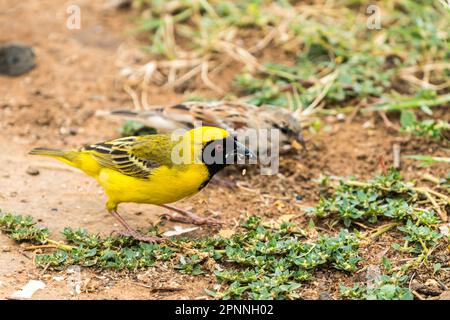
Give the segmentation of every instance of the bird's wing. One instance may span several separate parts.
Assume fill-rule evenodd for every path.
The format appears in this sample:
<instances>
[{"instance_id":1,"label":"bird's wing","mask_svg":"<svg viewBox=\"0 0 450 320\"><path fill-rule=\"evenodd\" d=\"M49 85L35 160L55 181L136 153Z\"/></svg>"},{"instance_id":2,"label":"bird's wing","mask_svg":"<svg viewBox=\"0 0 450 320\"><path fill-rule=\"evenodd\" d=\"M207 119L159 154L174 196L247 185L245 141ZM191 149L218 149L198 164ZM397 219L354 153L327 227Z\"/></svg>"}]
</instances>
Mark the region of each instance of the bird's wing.
<instances>
[{"instance_id":1,"label":"bird's wing","mask_svg":"<svg viewBox=\"0 0 450 320\"><path fill-rule=\"evenodd\" d=\"M149 177L154 169L164 165L168 166L172 166L171 157L171 149L173 143L169 135L154 135L135 137L127 137L86 146L82 150L93 155L99 164L104 167L115 170L123 174L137 178L145 179Z\"/></svg>"},{"instance_id":2,"label":"bird's wing","mask_svg":"<svg viewBox=\"0 0 450 320\"><path fill-rule=\"evenodd\" d=\"M186 106L188 106L195 120L200 121L205 125L220 127L226 129L236 129L247 128L249 120L249 111L257 107L237 102L216 102L214 103L187 103Z\"/></svg>"},{"instance_id":3,"label":"bird's wing","mask_svg":"<svg viewBox=\"0 0 450 320\"><path fill-rule=\"evenodd\" d=\"M177 117L172 117L165 115L165 107L156 107L146 110L115 110L108 113L113 116L117 116L125 120L130 120L137 121L149 127L154 128L158 130L158 132L171 132L177 129L182 128L188 129L192 128L192 124L193 120L191 116L187 118L182 114Z\"/></svg>"},{"instance_id":4,"label":"bird's wing","mask_svg":"<svg viewBox=\"0 0 450 320\"><path fill-rule=\"evenodd\" d=\"M214 126L229 130L238 129L246 129L254 116L258 107L248 104L237 102L217 101L219 102L187 102L175 105L164 107L157 107L142 111L120 110L113 111L109 114L119 116L125 119L135 120L161 131L168 132L181 128L191 129L200 125L207 126Z\"/></svg>"}]
</instances>

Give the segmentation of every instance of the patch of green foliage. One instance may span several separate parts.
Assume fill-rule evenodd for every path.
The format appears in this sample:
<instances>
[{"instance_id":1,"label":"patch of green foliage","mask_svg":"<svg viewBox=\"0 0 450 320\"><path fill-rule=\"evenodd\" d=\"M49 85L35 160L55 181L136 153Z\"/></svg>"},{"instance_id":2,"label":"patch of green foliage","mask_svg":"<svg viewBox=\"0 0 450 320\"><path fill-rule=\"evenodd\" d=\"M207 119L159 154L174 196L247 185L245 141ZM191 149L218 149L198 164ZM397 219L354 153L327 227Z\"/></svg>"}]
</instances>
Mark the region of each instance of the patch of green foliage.
<instances>
[{"instance_id":1,"label":"patch of green foliage","mask_svg":"<svg viewBox=\"0 0 450 320\"><path fill-rule=\"evenodd\" d=\"M400 276L382 275L380 277L373 286L362 285L358 283L351 287L347 287L343 285L340 286L340 292L342 297L347 299L370 300L413 300L413 296L408 288L403 287L407 282L408 276L404 275Z\"/></svg>"},{"instance_id":2,"label":"patch of green foliage","mask_svg":"<svg viewBox=\"0 0 450 320\"><path fill-rule=\"evenodd\" d=\"M361 182L353 180L341 180L330 195L322 197L317 206L309 211L322 218L332 214L338 216L347 227L356 221L375 223L381 219L392 219L398 222L397 229L403 233L405 242L403 245L393 244L394 249L419 255L417 260L407 264L397 273L390 270L388 274L382 275L375 285L369 287L356 284L351 288L341 286L341 293L343 297L353 299L412 299L411 292L401 286L408 278L405 274L410 267L414 266L414 262L426 261L431 248L436 248L442 236L437 227L440 221L434 210L429 209L430 206L439 206L438 210L446 210L446 206L450 203L449 198L444 195L422 188L415 187L413 183L405 182L396 169L390 169L387 174L382 174L366 182ZM391 269L386 266L391 263L385 263L385 269Z\"/></svg>"},{"instance_id":3,"label":"patch of green foliage","mask_svg":"<svg viewBox=\"0 0 450 320\"><path fill-rule=\"evenodd\" d=\"M436 139L443 139L443 131L450 131L450 125L448 122L440 120L436 121L432 119L422 121L418 121L415 115L412 111L407 110L403 110L401 113L400 123L402 132L409 133L419 136L428 137Z\"/></svg>"},{"instance_id":4,"label":"patch of green foliage","mask_svg":"<svg viewBox=\"0 0 450 320\"><path fill-rule=\"evenodd\" d=\"M402 181L398 171L391 169L387 175L380 175L367 182L360 182L352 180L341 180L336 188L332 197L322 197L316 207L310 210L319 217L325 217L331 214L338 214L342 219L346 226L350 226L352 220L366 220L372 223L377 222L380 217L386 217L401 220L405 220L409 218L416 220L425 219L422 217L430 217L429 219L436 221L433 211L419 211L416 204L420 197L414 189L413 185Z\"/></svg>"},{"instance_id":5,"label":"patch of green foliage","mask_svg":"<svg viewBox=\"0 0 450 320\"><path fill-rule=\"evenodd\" d=\"M154 82L159 85L183 78L186 84L194 77L200 78L207 87L220 94L220 98L235 97L256 105L269 104L295 110L308 108L303 115L309 115L317 110L325 114L336 112L351 112L357 104L363 112L378 110L399 112L406 109L419 108L430 115L432 106L447 106L450 102L449 85L447 80L450 75L448 64L450 58L449 47L450 13L440 1L386 0L377 2L382 14L379 27L369 28L368 23L375 17L367 12L368 4L363 1L348 0L325 2L246 0L233 2L222 0L186 1L134 0L142 13L137 22L139 31L148 36L148 50L159 60L166 59L166 65L175 65L159 71L165 78ZM427 120L403 126L401 130L423 136L437 138L443 130L448 130L448 122ZM242 64L246 66L234 76L232 91L216 87L214 76L220 76L222 71Z\"/></svg>"},{"instance_id":6,"label":"patch of green foliage","mask_svg":"<svg viewBox=\"0 0 450 320\"><path fill-rule=\"evenodd\" d=\"M340 270L351 272L357 270L357 264L360 259L357 252L359 242L357 236L343 229L337 236L319 236L316 240L301 241L302 233L295 229L291 223L283 223L278 230L267 229L261 224L260 218L253 217L245 226L246 232L235 236L225 242L221 247L222 251L216 252L212 255L219 253L220 261L231 264L233 268L215 271L216 276L220 282L228 284L228 288L222 292L210 293L216 297L224 299L245 297L252 299L260 299L299 298L294 289L299 288L301 282L312 278L314 270L319 267L328 266Z\"/></svg>"},{"instance_id":7,"label":"patch of green foliage","mask_svg":"<svg viewBox=\"0 0 450 320\"><path fill-rule=\"evenodd\" d=\"M316 269L322 267L328 267L348 272L356 271L359 258L357 250L359 243L357 235L342 229L337 236L322 235L315 239L305 240L303 231L298 229L292 223L285 223L276 229L270 229L263 226L260 218L251 217L243 223L243 231L227 239L219 236L202 238L197 240L187 239L172 239L163 244L152 244L139 242L126 237L110 237L102 238L82 230L74 230L67 228L62 232L70 246L57 249L53 253L37 254L35 260L36 265L47 268L59 270L71 265L77 265L102 269L131 270L150 267L161 261L170 261L175 270L185 274L198 275L208 272L213 272L224 290L215 292L208 290L209 294L222 299L238 298L257 299L289 299L298 298L296 291L304 281L311 279ZM38 236L35 231L32 237L15 237L24 232L22 227L24 223L28 234L30 230L35 230L32 218L7 214L0 217L0 227L13 238L40 243L47 243L48 231Z\"/></svg>"},{"instance_id":8,"label":"patch of green foliage","mask_svg":"<svg viewBox=\"0 0 450 320\"><path fill-rule=\"evenodd\" d=\"M309 105L322 90L325 94L324 99L326 106L348 101L353 98L378 97L382 102L377 108L385 110L395 110L401 107L409 108L430 105L446 105L450 100L450 95L437 96L437 89L427 90L429 96L423 97L420 89L403 81L403 87L398 85L399 80L398 76L403 70L426 63L430 50L437 53L432 60L445 63L449 58L448 53L449 23L448 14L442 6L432 1L423 1L419 4L415 1L403 1L383 2L390 8L383 11L382 30L367 30L366 25L357 20L359 6L345 7L346 2L341 3L342 18L337 21L331 18L324 22L318 15L304 21L299 15L299 20L293 19L289 26L299 38L294 64L269 63L256 72L245 72L236 76L235 86L243 95L249 95L248 101L257 105L266 104L303 108ZM434 75L434 83L442 83L449 76L448 69ZM336 71L336 77L320 84L317 80ZM394 103L403 98L404 102ZM328 82L331 86L325 91ZM412 93L413 99L409 99ZM403 96L395 93L400 92Z\"/></svg>"},{"instance_id":9,"label":"patch of green foliage","mask_svg":"<svg viewBox=\"0 0 450 320\"><path fill-rule=\"evenodd\" d=\"M150 128L141 123L134 121L130 120L126 120L122 125L119 130L120 130L120 134L122 137L135 136L149 135L157 133L157 132L154 128Z\"/></svg>"},{"instance_id":10,"label":"patch of green foliage","mask_svg":"<svg viewBox=\"0 0 450 320\"><path fill-rule=\"evenodd\" d=\"M101 238L100 236L91 234L84 230L73 230L69 228L65 228L62 233L66 238L69 244L74 245L71 250L58 250L51 254L36 255L36 264L40 266L48 266L55 269L61 269L70 265L79 265L87 267L92 267L114 269L118 270L127 269L131 270L141 268L153 266L157 260L163 261L169 259L173 253L168 248L149 243L138 242L126 237L111 237Z\"/></svg>"},{"instance_id":11,"label":"patch of green foliage","mask_svg":"<svg viewBox=\"0 0 450 320\"><path fill-rule=\"evenodd\" d=\"M392 93L384 95L382 100L370 107L366 108L363 112L378 111L404 111L410 109L419 109L428 115L432 115L432 111L431 107L440 106L447 106L450 101L450 94L446 94L438 95L436 91L421 89L416 91L414 95L401 95L393 91Z\"/></svg>"},{"instance_id":12,"label":"patch of green foliage","mask_svg":"<svg viewBox=\"0 0 450 320\"><path fill-rule=\"evenodd\" d=\"M358 253L361 238L371 237L371 233L343 229L337 234L325 234L312 236L292 223L285 222L277 227L269 227L262 222L261 218L253 216L242 222L240 230L230 237L215 236L196 239L172 238L161 244L144 243L125 237L101 237L82 230L63 229L67 244L63 245L50 239L48 229L38 228L31 217L2 214L0 218L0 229L16 241L26 241L37 244L53 244L56 250L51 253L37 254L34 261L38 266L59 270L73 264L101 269L134 270L151 267L163 261L181 273L193 275L214 274L218 282L215 291L205 290L212 296L223 299L297 299L303 282L313 280L315 271L321 268L333 269L351 273L357 270L361 258ZM350 299L412 299L410 291L402 285L408 280L407 271L417 263L426 262L428 256L438 245L442 235L438 230L439 217L429 207L436 205L446 207L449 201L446 196L425 188L416 187L413 183L405 182L396 170L390 169L388 173L377 176L366 182L343 180L310 211L319 217L338 215L348 228L354 221L374 223L380 220L392 219L397 222L391 225L404 234L404 243L392 245L396 250L413 254L419 257L394 270L387 259L383 259L385 273L381 275L371 284L356 284L350 288L341 285L341 296ZM324 179L324 187L332 180ZM159 234L156 228L151 235ZM431 196L436 197L433 202Z\"/></svg>"},{"instance_id":13,"label":"patch of green foliage","mask_svg":"<svg viewBox=\"0 0 450 320\"><path fill-rule=\"evenodd\" d=\"M183 1L174 1L169 4L165 1L155 0L136 0L135 2L143 8L145 14L138 21L139 26L138 31L148 34L150 43L148 50L153 53L171 59L177 58L177 54L173 43L168 38L168 28L173 31L178 41L186 44L184 49L193 52L210 53L217 49L213 46L223 38L225 29L234 27L242 29L254 28L259 29L264 28L268 25L279 23L280 18L273 15L268 9L269 1L259 0L248 0L233 2L221 0ZM276 1L282 6L286 1Z\"/></svg>"},{"instance_id":14,"label":"patch of green foliage","mask_svg":"<svg viewBox=\"0 0 450 320\"><path fill-rule=\"evenodd\" d=\"M393 271L392 264L386 257L382 257L382 262L384 273L376 276L372 279L367 279L366 284L357 283L352 286L354 287L347 287L343 285L340 286L341 296L346 299L382 300L412 300L413 296L409 289L404 287L410 278L401 271Z\"/></svg>"},{"instance_id":15,"label":"patch of green foliage","mask_svg":"<svg viewBox=\"0 0 450 320\"><path fill-rule=\"evenodd\" d=\"M419 254L424 250L428 250L427 248L431 247L436 245L438 240L442 237L442 234L438 231L427 225L418 225L417 223L413 223L411 220L407 220L406 224L403 226L399 226L398 230L402 231L405 235L405 239L407 242L415 244L415 246L411 248L405 248L409 251ZM403 249L399 246L395 246L394 248Z\"/></svg>"},{"instance_id":16,"label":"patch of green foliage","mask_svg":"<svg viewBox=\"0 0 450 320\"><path fill-rule=\"evenodd\" d=\"M409 155L404 157L406 158L423 162L421 163L423 164L420 165L424 167L429 166L435 163L450 163L450 157L437 157L426 155Z\"/></svg>"},{"instance_id":17,"label":"patch of green foliage","mask_svg":"<svg viewBox=\"0 0 450 320\"><path fill-rule=\"evenodd\" d=\"M7 213L2 215L0 210L0 230L8 234L10 238L16 241L21 242L29 242L39 244L45 244L47 239L49 235L49 230L46 228L36 226L36 222L29 216L15 215Z\"/></svg>"},{"instance_id":18,"label":"patch of green foliage","mask_svg":"<svg viewBox=\"0 0 450 320\"><path fill-rule=\"evenodd\" d=\"M326 65L306 63L306 57L299 58L297 64L293 67L277 64L266 64L263 71L258 74L243 73L236 76L234 84L241 94L248 96L247 102L257 105L268 104L279 106L289 106L293 109L306 108L319 94L327 83L314 84L307 81L298 81L302 79L311 79L324 68L337 73L336 78L329 79L330 87L325 94L325 102L330 105L349 100L356 97L361 98L372 96L380 97L390 85L392 78L395 73L395 69L388 69L383 72L374 71L383 68L384 59L380 57L373 57L368 54L358 54L352 55L348 52L348 60L340 63L330 62ZM270 72L269 76L265 75Z\"/></svg>"},{"instance_id":19,"label":"patch of green foliage","mask_svg":"<svg viewBox=\"0 0 450 320\"><path fill-rule=\"evenodd\" d=\"M438 223L439 219L434 210L423 207L424 201L427 201L426 194L431 197L430 193L426 190L415 187L412 183L404 182L397 170L391 168L386 175L380 175L367 182L361 182L352 180L340 181L331 197L322 197L317 206L310 211L319 217L325 217L336 213L347 227L354 221L367 221L374 224L381 218L393 219L404 223L397 228L406 234L405 240L416 244L422 248L410 251L418 253L428 246L435 244L440 235L433 227ZM443 204L443 211L447 204L448 198Z\"/></svg>"}]
</instances>

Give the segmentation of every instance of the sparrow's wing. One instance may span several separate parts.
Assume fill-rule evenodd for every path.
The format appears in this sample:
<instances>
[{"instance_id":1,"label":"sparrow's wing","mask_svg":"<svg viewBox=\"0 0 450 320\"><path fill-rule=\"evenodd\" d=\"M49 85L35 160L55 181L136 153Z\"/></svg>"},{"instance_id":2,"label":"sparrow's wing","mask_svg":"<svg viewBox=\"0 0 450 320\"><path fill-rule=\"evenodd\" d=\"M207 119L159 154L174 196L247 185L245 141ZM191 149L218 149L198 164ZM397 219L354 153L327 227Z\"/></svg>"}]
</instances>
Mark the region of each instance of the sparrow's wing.
<instances>
[{"instance_id":1,"label":"sparrow's wing","mask_svg":"<svg viewBox=\"0 0 450 320\"><path fill-rule=\"evenodd\" d=\"M192 128L193 119L190 115L175 108L169 112L166 112L166 107L158 107L145 110L115 110L110 112L108 115L117 116L125 120L130 120L139 122L149 127L157 129L160 132L170 132L181 128L188 129Z\"/></svg>"},{"instance_id":2,"label":"sparrow's wing","mask_svg":"<svg viewBox=\"0 0 450 320\"><path fill-rule=\"evenodd\" d=\"M203 104L199 103L190 105L191 112L196 119L203 120L208 125L221 127L228 130L247 129L252 121L251 119L255 114L258 107L238 102L223 102L205 103Z\"/></svg>"},{"instance_id":3,"label":"sparrow's wing","mask_svg":"<svg viewBox=\"0 0 450 320\"><path fill-rule=\"evenodd\" d=\"M246 129L257 108L255 106L234 102L214 102L210 103L200 102L188 102L165 107L158 107L140 111L126 110L117 110L110 112L110 115L118 116L124 119L137 121L154 128L161 132L169 132L181 128L189 129L200 126L213 126L223 128L228 130L239 129Z\"/></svg>"}]
</instances>

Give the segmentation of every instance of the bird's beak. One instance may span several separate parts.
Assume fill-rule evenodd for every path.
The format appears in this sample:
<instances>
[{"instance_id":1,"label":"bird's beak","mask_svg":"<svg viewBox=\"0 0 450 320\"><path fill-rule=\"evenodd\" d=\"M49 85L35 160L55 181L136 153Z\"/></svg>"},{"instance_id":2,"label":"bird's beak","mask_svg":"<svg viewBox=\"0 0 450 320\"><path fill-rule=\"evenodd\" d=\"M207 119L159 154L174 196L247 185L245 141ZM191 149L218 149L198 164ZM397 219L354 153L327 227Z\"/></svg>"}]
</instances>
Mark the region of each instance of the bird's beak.
<instances>
[{"instance_id":1,"label":"bird's beak","mask_svg":"<svg viewBox=\"0 0 450 320\"><path fill-rule=\"evenodd\" d=\"M226 155L227 159L231 157L236 158L239 160L244 159L255 160L257 159L256 155L243 144L239 142L236 140L234 140L234 149L232 153Z\"/></svg>"}]
</instances>

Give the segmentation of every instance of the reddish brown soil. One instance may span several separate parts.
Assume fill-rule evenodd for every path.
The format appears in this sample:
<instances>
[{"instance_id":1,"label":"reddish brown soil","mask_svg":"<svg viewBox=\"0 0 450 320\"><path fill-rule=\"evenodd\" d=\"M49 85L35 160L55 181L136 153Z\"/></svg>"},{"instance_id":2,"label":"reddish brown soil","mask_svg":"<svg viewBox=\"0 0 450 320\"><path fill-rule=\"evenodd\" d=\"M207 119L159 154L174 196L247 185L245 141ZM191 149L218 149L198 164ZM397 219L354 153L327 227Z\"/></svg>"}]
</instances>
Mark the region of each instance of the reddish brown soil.
<instances>
[{"instance_id":1,"label":"reddish brown soil","mask_svg":"<svg viewBox=\"0 0 450 320\"><path fill-rule=\"evenodd\" d=\"M4 211L31 215L50 229L54 238L62 238L57 233L65 227L82 228L105 235L120 227L104 208L105 196L95 182L81 173L49 160L36 158L26 155L30 149L38 146L72 147L117 136L118 123L93 116L96 110L131 106L131 100L122 88L116 64L117 49L129 36L125 33L133 26L129 20L131 13L104 9L101 1L80 0L82 16L82 29L78 31L65 29L66 5L58 0L26 1L21 2L2 0L0 4L0 31L0 42L19 41L34 47L37 57L37 67L28 74L16 78L0 77L0 161L2 168L0 175L0 208ZM239 187L228 188L213 183L201 193L179 203L180 207L191 209L201 215L217 215L225 224L224 228L231 228L248 213L271 218L287 214L298 214L297 222L306 224L309 220L301 209L312 205L318 200L319 188L314 180L325 174L340 176L354 175L360 178L369 178L379 170L379 157L383 156L388 165L392 160L392 143L401 143L403 154L423 153L441 155L438 144L408 137L389 130L376 114L355 117L351 123L339 122L333 118L325 120L326 129L318 134L308 134L310 152L289 155L283 158L280 174L273 176L262 176L252 169L243 177L235 169L228 172L229 179L239 182ZM82 294L71 295L66 279L68 275L65 271L59 274L35 268L32 255L0 233L0 299L7 298L31 279L40 279L46 283L46 288L37 292L33 299L154 299L205 298L204 288L211 287L214 281L212 277L193 277L180 275L164 265L146 271L124 274L108 272L96 273L87 269L82 270ZM324 271L318 273L314 281L304 286L304 298L316 298L324 291L335 295L339 282L347 282L350 278L346 274ZM151 206L128 204L121 207L124 217L134 226L143 229L156 222L161 209ZM442 177L449 168L444 165L437 165L418 171L418 162L404 161L402 171L409 178L418 178L426 172ZM362 253L370 263L378 263L392 239L390 235L384 235ZM151 98L154 103L181 102L187 95L153 89ZM34 176L25 173L30 166L38 169L40 175ZM374 123L372 129L363 129L362 123L370 120ZM65 276L63 281L55 281L54 276ZM297 195L301 195L303 200L295 201ZM169 223L164 227L168 229L174 226ZM212 228L204 232L215 232Z\"/></svg>"}]
</instances>

